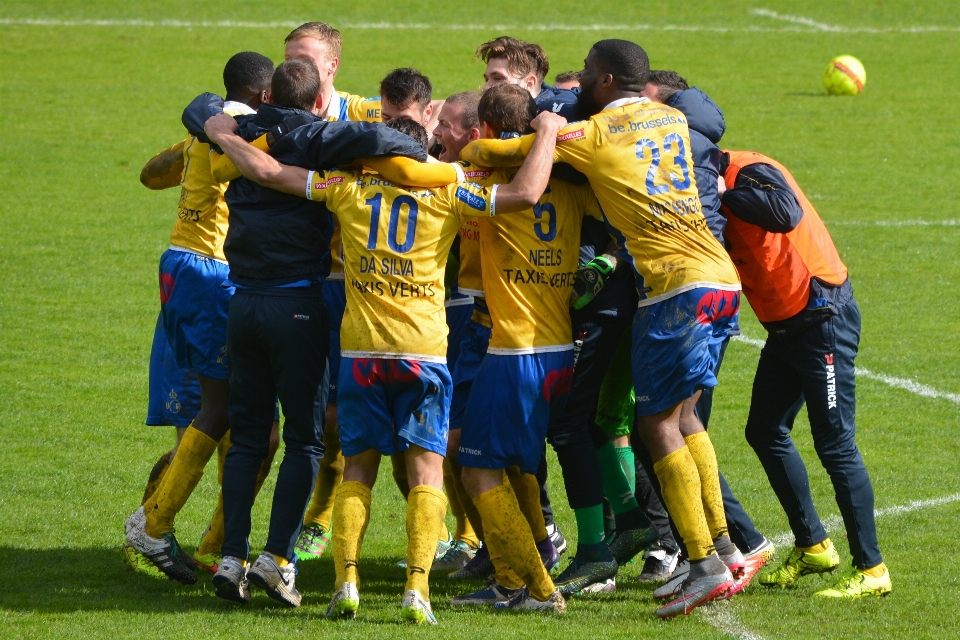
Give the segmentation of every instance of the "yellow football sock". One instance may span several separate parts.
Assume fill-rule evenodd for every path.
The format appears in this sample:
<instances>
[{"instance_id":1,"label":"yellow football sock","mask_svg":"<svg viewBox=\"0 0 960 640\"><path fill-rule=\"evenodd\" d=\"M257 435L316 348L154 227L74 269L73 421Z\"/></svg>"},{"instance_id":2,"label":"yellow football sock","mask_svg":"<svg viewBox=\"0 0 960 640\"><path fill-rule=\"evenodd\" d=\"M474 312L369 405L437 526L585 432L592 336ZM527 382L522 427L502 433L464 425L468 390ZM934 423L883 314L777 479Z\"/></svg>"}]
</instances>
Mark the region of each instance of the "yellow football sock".
<instances>
[{"instance_id":1,"label":"yellow football sock","mask_svg":"<svg viewBox=\"0 0 960 640\"><path fill-rule=\"evenodd\" d=\"M495 544L488 540L484 543L487 547L490 558L495 570L495 578L497 583L505 587L512 589L516 589L523 586L523 580L511 569L497 549Z\"/></svg>"},{"instance_id":2,"label":"yellow football sock","mask_svg":"<svg viewBox=\"0 0 960 640\"><path fill-rule=\"evenodd\" d=\"M172 450L163 454L152 469L148 477L148 481L146 485L141 505L145 505L150 498L152 497L167 471L171 463L171 454L174 451Z\"/></svg>"},{"instance_id":3,"label":"yellow football sock","mask_svg":"<svg viewBox=\"0 0 960 640\"><path fill-rule=\"evenodd\" d=\"M447 498L441 490L425 485L419 485L411 488L407 506L406 530L408 538L406 580L405 590L417 589L425 599L429 601L429 587L428 578L436 552L436 542L447 508Z\"/></svg>"},{"instance_id":4,"label":"yellow football sock","mask_svg":"<svg viewBox=\"0 0 960 640\"><path fill-rule=\"evenodd\" d=\"M706 521L712 540L728 534L728 530L719 480L718 464L714 447L710 438L705 430L683 438L696 465L700 480L701 488L701 498Z\"/></svg>"},{"instance_id":5,"label":"yellow football sock","mask_svg":"<svg viewBox=\"0 0 960 640\"><path fill-rule=\"evenodd\" d=\"M282 568L290 564L290 560L278 555L271 552L267 552L272 556L278 567Z\"/></svg>"},{"instance_id":6,"label":"yellow football sock","mask_svg":"<svg viewBox=\"0 0 960 640\"><path fill-rule=\"evenodd\" d=\"M462 467L454 462L452 462L453 478L454 484L459 501L466 514L466 517L474 532L476 537L480 541L484 541L484 535L482 521L480 514L466 490L462 478Z\"/></svg>"},{"instance_id":7,"label":"yellow football sock","mask_svg":"<svg viewBox=\"0 0 960 640\"><path fill-rule=\"evenodd\" d=\"M316 483L312 499L304 520L304 525L313 524L319 525L326 531L330 530L332 524L333 510L335 492L342 481L344 464L344 459L341 449L339 433L335 431L332 433L324 432L323 441L325 448L323 457L320 461Z\"/></svg>"},{"instance_id":8,"label":"yellow football sock","mask_svg":"<svg viewBox=\"0 0 960 640\"><path fill-rule=\"evenodd\" d=\"M371 489L357 481L346 481L341 483L336 492L334 508L333 545L336 578L335 589L339 589L345 581L359 584L358 565L364 536L370 519L371 497Z\"/></svg>"},{"instance_id":9,"label":"yellow football sock","mask_svg":"<svg viewBox=\"0 0 960 640\"><path fill-rule=\"evenodd\" d=\"M514 466L505 469L521 510L529 525L535 542L540 542L548 537L540 501L540 489L538 481L534 475L521 473L519 467Z\"/></svg>"},{"instance_id":10,"label":"yellow football sock","mask_svg":"<svg viewBox=\"0 0 960 640\"><path fill-rule=\"evenodd\" d=\"M805 547L796 546L797 550L807 553L816 554L822 553L831 547L832 543L829 538L828 538L820 543L811 546Z\"/></svg>"},{"instance_id":11,"label":"yellow football sock","mask_svg":"<svg viewBox=\"0 0 960 640\"><path fill-rule=\"evenodd\" d=\"M456 528L453 539L466 543L471 549L477 549L479 545L479 540L467 516L465 508L456 489L454 474L461 471L449 458L445 458L443 463L444 483L444 489L448 498L450 509L456 521Z\"/></svg>"},{"instance_id":12,"label":"yellow football sock","mask_svg":"<svg viewBox=\"0 0 960 640\"><path fill-rule=\"evenodd\" d=\"M487 540L493 544L504 560L526 585L533 597L540 601L546 601L555 590L555 586L541 560L528 524L522 513L512 487L502 485L476 496L473 500L483 519Z\"/></svg>"},{"instance_id":13,"label":"yellow football sock","mask_svg":"<svg viewBox=\"0 0 960 640\"><path fill-rule=\"evenodd\" d=\"M871 577L876 578L881 578L887 570L885 563L880 563L880 564L870 568L861 570L861 572Z\"/></svg>"},{"instance_id":14,"label":"yellow football sock","mask_svg":"<svg viewBox=\"0 0 960 640\"><path fill-rule=\"evenodd\" d=\"M219 553L224 539L223 492L221 488L218 498L217 506L213 516L197 550L197 555L206 555L212 553Z\"/></svg>"},{"instance_id":15,"label":"yellow football sock","mask_svg":"<svg viewBox=\"0 0 960 640\"><path fill-rule=\"evenodd\" d=\"M203 475L204 468L216 450L217 442L191 426L183 436L176 455L154 494L144 506L146 517L146 535L157 538L172 531L174 518L181 509Z\"/></svg>"},{"instance_id":16,"label":"yellow football sock","mask_svg":"<svg viewBox=\"0 0 960 640\"><path fill-rule=\"evenodd\" d=\"M224 539L223 493L221 488L218 498L218 504L209 526L197 551L200 556L212 553L219 553ZM258 494L270 471L274 457L274 453L269 453L262 463L256 480L255 491L255 496ZM222 466L220 479L222 485ZM223 450L218 446L218 452ZM229 432L224 438L228 438Z\"/></svg>"},{"instance_id":17,"label":"yellow football sock","mask_svg":"<svg viewBox=\"0 0 960 640\"><path fill-rule=\"evenodd\" d=\"M661 459L654 464L654 471L660 483L664 504L675 523L687 548L690 561L702 560L716 551L705 519L701 491L701 484L697 468L688 448L684 446Z\"/></svg>"},{"instance_id":18,"label":"yellow football sock","mask_svg":"<svg viewBox=\"0 0 960 640\"><path fill-rule=\"evenodd\" d=\"M205 555L219 552L224 538L223 501L223 493L222 489L224 468L227 453L232 445L229 429L221 439L217 446L218 482L221 487L215 512L197 550L197 555Z\"/></svg>"},{"instance_id":19,"label":"yellow football sock","mask_svg":"<svg viewBox=\"0 0 960 640\"><path fill-rule=\"evenodd\" d=\"M218 482L222 487L225 460L226 460L227 453L232 445L230 429L228 430L221 439L217 446L218 478Z\"/></svg>"}]
</instances>

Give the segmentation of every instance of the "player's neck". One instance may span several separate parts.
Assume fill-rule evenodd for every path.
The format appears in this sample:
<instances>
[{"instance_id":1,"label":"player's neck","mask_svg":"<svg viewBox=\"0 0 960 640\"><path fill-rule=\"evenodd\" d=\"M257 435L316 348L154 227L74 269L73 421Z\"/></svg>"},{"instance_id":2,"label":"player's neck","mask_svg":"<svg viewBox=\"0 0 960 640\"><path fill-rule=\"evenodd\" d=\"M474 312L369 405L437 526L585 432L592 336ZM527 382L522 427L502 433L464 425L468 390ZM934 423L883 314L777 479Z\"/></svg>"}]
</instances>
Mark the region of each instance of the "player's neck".
<instances>
[{"instance_id":1,"label":"player's neck","mask_svg":"<svg viewBox=\"0 0 960 640\"><path fill-rule=\"evenodd\" d=\"M602 110L618 107L645 99L639 92L625 91L619 91L613 92L605 96L606 102Z\"/></svg>"},{"instance_id":2,"label":"player's neck","mask_svg":"<svg viewBox=\"0 0 960 640\"><path fill-rule=\"evenodd\" d=\"M621 100L635 98L639 98L643 96L640 92L632 91L619 91L611 93L612 97L607 101L610 102Z\"/></svg>"},{"instance_id":3,"label":"player's neck","mask_svg":"<svg viewBox=\"0 0 960 640\"><path fill-rule=\"evenodd\" d=\"M261 94L246 93L232 92L228 92L225 98L225 102L235 102L244 104L254 110L258 110L261 103L260 98Z\"/></svg>"},{"instance_id":4,"label":"player's neck","mask_svg":"<svg viewBox=\"0 0 960 640\"><path fill-rule=\"evenodd\" d=\"M322 112L317 114L323 118L326 118L330 116L330 109L336 93L335 89L332 83L322 91L323 101L323 108Z\"/></svg>"}]
</instances>

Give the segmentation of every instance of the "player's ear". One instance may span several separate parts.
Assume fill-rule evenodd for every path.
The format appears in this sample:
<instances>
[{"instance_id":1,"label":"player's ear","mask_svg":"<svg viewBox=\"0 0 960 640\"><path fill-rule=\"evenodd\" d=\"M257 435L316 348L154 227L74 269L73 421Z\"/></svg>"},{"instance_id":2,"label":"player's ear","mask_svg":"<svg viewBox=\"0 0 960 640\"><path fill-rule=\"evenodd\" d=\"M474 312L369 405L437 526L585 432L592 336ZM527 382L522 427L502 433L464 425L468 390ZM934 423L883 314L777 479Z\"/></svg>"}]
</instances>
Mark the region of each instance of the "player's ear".
<instances>
[{"instance_id":1,"label":"player's ear","mask_svg":"<svg viewBox=\"0 0 960 640\"><path fill-rule=\"evenodd\" d=\"M469 141L473 141L477 140L481 138L481 130L475 127L468 132Z\"/></svg>"},{"instance_id":2,"label":"player's ear","mask_svg":"<svg viewBox=\"0 0 960 640\"><path fill-rule=\"evenodd\" d=\"M540 93L537 91L538 87L538 82L537 77L531 74L526 77L524 84L524 88L533 95Z\"/></svg>"}]
</instances>

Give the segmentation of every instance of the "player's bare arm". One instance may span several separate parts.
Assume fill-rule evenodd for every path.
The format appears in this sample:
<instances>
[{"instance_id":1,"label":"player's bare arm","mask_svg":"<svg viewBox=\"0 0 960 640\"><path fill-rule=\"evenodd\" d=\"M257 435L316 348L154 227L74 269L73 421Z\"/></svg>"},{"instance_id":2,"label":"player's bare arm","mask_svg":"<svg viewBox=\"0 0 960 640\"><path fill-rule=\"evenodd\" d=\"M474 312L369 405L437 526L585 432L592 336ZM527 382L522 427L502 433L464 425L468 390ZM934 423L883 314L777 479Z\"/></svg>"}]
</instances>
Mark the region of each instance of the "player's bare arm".
<instances>
[{"instance_id":1,"label":"player's bare arm","mask_svg":"<svg viewBox=\"0 0 960 640\"><path fill-rule=\"evenodd\" d=\"M162 151L148 161L141 171L140 180L143 185L152 190L161 190L180 185L184 168L183 151L183 141Z\"/></svg>"},{"instance_id":2,"label":"player's bare arm","mask_svg":"<svg viewBox=\"0 0 960 640\"><path fill-rule=\"evenodd\" d=\"M286 193L303 196L307 182L308 171L302 168L283 164L245 141L235 134L238 126L233 117L220 113L205 122L205 131L210 140L216 143L233 162L243 176L266 187Z\"/></svg>"},{"instance_id":3,"label":"player's bare arm","mask_svg":"<svg viewBox=\"0 0 960 640\"><path fill-rule=\"evenodd\" d=\"M510 183L499 187L496 194L497 213L506 213L524 211L536 205L547 186L553 165L557 134L567 123L566 119L550 112L542 112L530 123L537 131L533 145L516 176Z\"/></svg>"}]
</instances>

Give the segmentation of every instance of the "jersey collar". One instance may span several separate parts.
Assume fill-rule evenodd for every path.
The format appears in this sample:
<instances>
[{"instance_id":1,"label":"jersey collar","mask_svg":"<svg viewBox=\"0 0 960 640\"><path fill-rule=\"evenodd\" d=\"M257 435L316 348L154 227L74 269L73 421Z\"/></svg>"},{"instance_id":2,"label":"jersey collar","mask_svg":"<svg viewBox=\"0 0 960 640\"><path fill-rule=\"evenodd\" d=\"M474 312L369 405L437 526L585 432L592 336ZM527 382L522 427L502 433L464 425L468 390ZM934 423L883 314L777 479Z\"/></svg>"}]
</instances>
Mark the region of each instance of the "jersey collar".
<instances>
[{"instance_id":1,"label":"jersey collar","mask_svg":"<svg viewBox=\"0 0 960 640\"><path fill-rule=\"evenodd\" d=\"M247 105L243 103L235 101L225 101L223 105L223 111L231 114L232 115L249 115L254 114L257 112Z\"/></svg>"},{"instance_id":2,"label":"jersey collar","mask_svg":"<svg viewBox=\"0 0 960 640\"><path fill-rule=\"evenodd\" d=\"M328 121L343 121L347 120L346 105L346 101L333 89L333 97L326 111L325 119Z\"/></svg>"},{"instance_id":3,"label":"jersey collar","mask_svg":"<svg viewBox=\"0 0 960 640\"><path fill-rule=\"evenodd\" d=\"M649 102L649 99L644 97L629 97L627 98L619 99L612 102L605 106L602 110L606 110L619 107L637 103L645 102Z\"/></svg>"}]
</instances>

